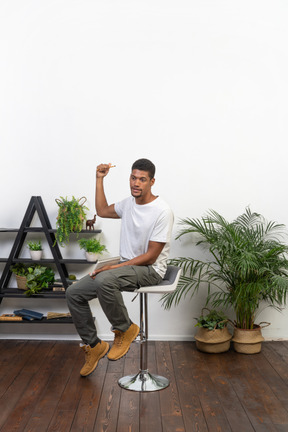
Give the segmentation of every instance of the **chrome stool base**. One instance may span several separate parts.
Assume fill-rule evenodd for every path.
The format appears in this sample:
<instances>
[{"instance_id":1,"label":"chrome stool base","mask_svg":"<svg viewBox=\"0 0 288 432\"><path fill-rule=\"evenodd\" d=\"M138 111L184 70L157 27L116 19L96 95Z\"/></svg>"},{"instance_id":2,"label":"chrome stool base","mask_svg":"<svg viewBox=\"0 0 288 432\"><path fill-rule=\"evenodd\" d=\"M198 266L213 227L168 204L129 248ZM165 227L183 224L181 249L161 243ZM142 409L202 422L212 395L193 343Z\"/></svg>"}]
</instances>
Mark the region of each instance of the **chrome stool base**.
<instances>
[{"instance_id":1,"label":"chrome stool base","mask_svg":"<svg viewBox=\"0 0 288 432\"><path fill-rule=\"evenodd\" d=\"M144 371L139 371L139 373L135 375L130 375L120 378L118 381L119 386L125 389L133 391L144 392L154 391L161 390L169 386L169 380L165 377L149 373L147 369Z\"/></svg>"}]
</instances>

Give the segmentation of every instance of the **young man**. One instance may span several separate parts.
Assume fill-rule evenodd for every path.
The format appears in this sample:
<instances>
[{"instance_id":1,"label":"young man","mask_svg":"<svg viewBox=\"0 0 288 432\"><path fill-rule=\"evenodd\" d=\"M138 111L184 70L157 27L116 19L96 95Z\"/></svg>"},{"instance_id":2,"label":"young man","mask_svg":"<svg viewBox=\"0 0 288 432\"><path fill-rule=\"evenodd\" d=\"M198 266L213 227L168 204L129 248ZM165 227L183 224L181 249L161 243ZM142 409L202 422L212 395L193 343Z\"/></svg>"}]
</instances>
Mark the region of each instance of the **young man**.
<instances>
[{"instance_id":1,"label":"young man","mask_svg":"<svg viewBox=\"0 0 288 432\"><path fill-rule=\"evenodd\" d=\"M139 327L131 321L123 301L122 291L133 291L141 286L155 285L160 283L166 271L173 220L173 213L166 203L159 197L152 194L152 187L155 182L155 165L147 159L138 159L132 166L130 181L131 196L110 206L107 202L104 190L104 179L110 171L110 164L101 164L97 167L95 203L98 216L105 218L121 218L120 255L121 259L119 264L102 267L69 287L66 292L67 303L77 330L84 344L82 348L85 353L85 363L79 374L86 376L94 371L100 359L105 356L109 349L109 344L99 339L88 301L97 297L107 318L111 324L114 335L114 342L108 354L109 360L118 360L128 352L130 345L139 333Z\"/></svg>"}]
</instances>

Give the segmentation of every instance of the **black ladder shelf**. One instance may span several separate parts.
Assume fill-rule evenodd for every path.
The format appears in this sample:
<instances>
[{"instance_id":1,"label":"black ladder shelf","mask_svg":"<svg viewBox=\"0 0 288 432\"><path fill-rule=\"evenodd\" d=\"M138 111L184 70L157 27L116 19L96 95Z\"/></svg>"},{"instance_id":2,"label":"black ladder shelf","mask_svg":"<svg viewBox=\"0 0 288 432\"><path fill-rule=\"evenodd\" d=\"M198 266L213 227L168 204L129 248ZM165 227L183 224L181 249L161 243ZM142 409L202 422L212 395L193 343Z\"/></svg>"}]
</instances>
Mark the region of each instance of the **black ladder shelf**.
<instances>
[{"instance_id":1,"label":"black ladder shelf","mask_svg":"<svg viewBox=\"0 0 288 432\"><path fill-rule=\"evenodd\" d=\"M52 254L53 259L42 259L37 262L45 264L52 263L56 265L58 273L64 288L66 290L69 285L68 276L68 272L66 266L67 263L76 264L87 264L86 259L63 259L59 246L55 240L55 235L56 229L52 229L48 216L41 197L39 196L32 196L19 229L0 229L0 232L17 232L15 240L8 258L0 258L0 262L6 262L0 281L0 304L4 297L23 297L23 291L13 288L8 287L9 282L12 274L10 268L13 263L22 262L30 263L33 260L26 258L19 258L23 246L28 232L43 232L45 235ZM34 297L41 298L61 298L65 297L65 291L43 291L38 294ZM42 227L30 227L34 215L37 211ZM82 230L81 233L97 234L101 232L101 230Z\"/></svg>"}]
</instances>

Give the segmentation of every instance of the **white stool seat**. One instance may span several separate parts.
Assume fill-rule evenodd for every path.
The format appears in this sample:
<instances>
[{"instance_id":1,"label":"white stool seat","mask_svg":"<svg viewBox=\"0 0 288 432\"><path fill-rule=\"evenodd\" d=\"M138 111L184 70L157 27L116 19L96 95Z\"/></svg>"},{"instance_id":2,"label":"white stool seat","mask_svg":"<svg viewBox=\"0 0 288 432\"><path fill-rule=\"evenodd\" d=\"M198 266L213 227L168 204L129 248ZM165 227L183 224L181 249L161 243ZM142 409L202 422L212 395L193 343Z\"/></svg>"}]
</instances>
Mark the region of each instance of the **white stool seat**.
<instances>
[{"instance_id":1,"label":"white stool seat","mask_svg":"<svg viewBox=\"0 0 288 432\"><path fill-rule=\"evenodd\" d=\"M144 293L148 293L163 294L172 292L176 289L180 276L181 272L181 268L174 266L167 266L167 270L165 275L163 279L160 284L152 286L145 286L135 290L134 292Z\"/></svg>"},{"instance_id":2,"label":"white stool seat","mask_svg":"<svg viewBox=\"0 0 288 432\"><path fill-rule=\"evenodd\" d=\"M129 390L143 392L160 390L165 388L169 385L169 381L167 378L157 375L149 373L147 368L148 346L148 305L147 298L148 294L163 294L172 292L176 289L181 273L181 268L174 266L168 266L164 278L159 285L142 287L133 291L140 294L140 371L135 375L130 375L123 377L118 380L118 384L123 388Z\"/></svg>"}]
</instances>

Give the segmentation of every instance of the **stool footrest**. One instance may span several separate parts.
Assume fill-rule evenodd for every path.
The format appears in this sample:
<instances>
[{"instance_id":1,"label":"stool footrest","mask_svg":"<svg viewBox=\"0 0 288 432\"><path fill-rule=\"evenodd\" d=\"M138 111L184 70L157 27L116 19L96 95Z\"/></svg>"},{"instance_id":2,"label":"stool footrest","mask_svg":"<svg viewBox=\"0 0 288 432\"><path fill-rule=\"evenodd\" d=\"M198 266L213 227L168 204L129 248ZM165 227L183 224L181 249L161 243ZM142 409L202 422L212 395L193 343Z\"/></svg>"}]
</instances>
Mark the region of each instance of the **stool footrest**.
<instances>
[{"instance_id":1,"label":"stool footrest","mask_svg":"<svg viewBox=\"0 0 288 432\"><path fill-rule=\"evenodd\" d=\"M118 381L119 386L123 388L128 390L141 392L156 391L161 390L169 386L169 380L165 377L149 373L147 370L140 371L135 375L130 375L122 377Z\"/></svg>"}]
</instances>

